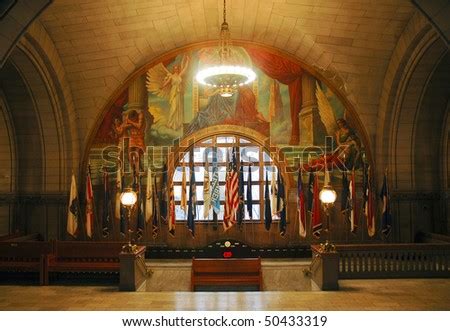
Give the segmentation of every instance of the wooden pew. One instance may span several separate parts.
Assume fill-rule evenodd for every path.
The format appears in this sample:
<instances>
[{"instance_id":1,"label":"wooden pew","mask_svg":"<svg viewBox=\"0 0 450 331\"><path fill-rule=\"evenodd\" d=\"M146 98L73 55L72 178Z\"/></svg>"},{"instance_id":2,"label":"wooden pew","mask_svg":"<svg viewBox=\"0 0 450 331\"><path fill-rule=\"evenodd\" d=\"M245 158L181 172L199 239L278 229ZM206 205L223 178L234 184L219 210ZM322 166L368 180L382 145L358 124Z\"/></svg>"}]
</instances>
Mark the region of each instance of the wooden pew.
<instances>
[{"instance_id":1,"label":"wooden pew","mask_svg":"<svg viewBox=\"0 0 450 331\"><path fill-rule=\"evenodd\" d=\"M46 271L45 283L48 285L49 273L68 273L91 272L96 272L119 273L120 269L119 254L122 248L125 243L119 242L87 242L65 241L53 241L53 253L48 256L46 262Z\"/></svg>"},{"instance_id":2,"label":"wooden pew","mask_svg":"<svg viewBox=\"0 0 450 331\"><path fill-rule=\"evenodd\" d=\"M24 235L15 236L12 238L6 239L3 241L10 242L15 242L34 241L41 241L43 240L42 236L38 233L32 233L34 234Z\"/></svg>"},{"instance_id":3,"label":"wooden pew","mask_svg":"<svg viewBox=\"0 0 450 331\"><path fill-rule=\"evenodd\" d=\"M197 259L193 258L192 262L191 285L191 290L195 291L197 286L232 286L236 285L245 286L256 286L258 290L262 290L262 283L261 262L260 258L226 259Z\"/></svg>"},{"instance_id":4,"label":"wooden pew","mask_svg":"<svg viewBox=\"0 0 450 331\"><path fill-rule=\"evenodd\" d=\"M32 242L25 241L23 242L0 242L0 271L15 272L39 272L40 285L44 285L46 272L45 265L46 256L52 252L52 245L48 242L38 242L40 241Z\"/></svg>"}]
</instances>

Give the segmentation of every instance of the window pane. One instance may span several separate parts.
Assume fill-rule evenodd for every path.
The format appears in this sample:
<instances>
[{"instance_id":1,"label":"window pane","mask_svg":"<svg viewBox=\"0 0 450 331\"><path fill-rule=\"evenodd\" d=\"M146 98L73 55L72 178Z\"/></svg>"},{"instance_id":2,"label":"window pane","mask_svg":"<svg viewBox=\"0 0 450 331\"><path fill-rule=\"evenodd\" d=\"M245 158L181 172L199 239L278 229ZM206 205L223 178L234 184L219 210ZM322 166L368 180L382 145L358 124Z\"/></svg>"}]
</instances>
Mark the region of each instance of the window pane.
<instances>
[{"instance_id":1,"label":"window pane","mask_svg":"<svg viewBox=\"0 0 450 331\"><path fill-rule=\"evenodd\" d=\"M259 220L260 218L260 205L258 204L253 204L252 209L252 219L255 220ZM250 219L247 208L245 208L245 220L250 220Z\"/></svg>"},{"instance_id":2,"label":"window pane","mask_svg":"<svg viewBox=\"0 0 450 331\"><path fill-rule=\"evenodd\" d=\"M197 189L196 192L197 193L196 197L197 201L203 201L203 185L197 185L196 188Z\"/></svg>"},{"instance_id":3,"label":"window pane","mask_svg":"<svg viewBox=\"0 0 450 331\"><path fill-rule=\"evenodd\" d=\"M227 158L227 153L229 153L229 149L226 147L218 147L217 150L217 161L220 163L225 163Z\"/></svg>"},{"instance_id":4,"label":"window pane","mask_svg":"<svg viewBox=\"0 0 450 331\"><path fill-rule=\"evenodd\" d=\"M173 178L174 181L181 181L182 179L182 167L177 167L174 173Z\"/></svg>"},{"instance_id":5,"label":"window pane","mask_svg":"<svg viewBox=\"0 0 450 331\"><path fill-rule=\"evenodd\" d=\"M252 166L251 168L252 174L251 172L252 177L252 181L259 181L260 179L260 170L259 166Z\"/></svg>"},{"instance_id":6,"label":"window pane","mask_svg":"<svg viewBox=\"0 0 450 331\"><path fill-rule=\"evenodd\" d=\"M273 172L275 172L275 178L277 178L277 168L274 166L265 166L263 167L264 177L265 180L266 172L267 172L267 174L269 182L271 181L272 173Z\"/></svg>"},{"instance_id":7,"label":"window pane","mask_svg":"<svg viewBox=\"0 0 450 331\"><path fill-rule=\"evenodd\" d=\"M220 201L225 201L225 187L226 186L222 185L219 187L220 197Z\"/></svg>"},{"instance_id":8,"label":"window pane","mask_svg":"<svg viewBox=\"0 0 450 331\"><path fill-rule=\"evenodd\" d=\"M175 207L176 220L185 220L186 218L186 216L183 209L182 210L181 206L177 205Z\"/></svg>"},{"instance_id":9,"label":"window pane","mask_svg":"<svg viewBox=\"0 0 450 331\"><path fill-rule=\"evenodd\" d=\"M194 162L205 162L206 160L206 156L205 152L206 148L204 147L195 147L193 152L193 156Z\"/></svg>"},{"instance_id":10,"label":"window pane","mask_svg":"<svg viewBox=\"0 0 450 331\"><path fill-rule=\"evenodd\" d=\"M242 138L240 138L240 143L250 143L250 141L246 139Z\"/></svg>"},{"instance_id":11,"label":"window pane","mask_svg":"<svg viewBox=\"0 0 450 331\"><path fill-rule=\"evenodd\" d=\"M185 153L183 157L181 159L183 162L188 163L189 161L189 153L187 153L189 152Z\"/></svg>"},{"instance_id":12,"label":"window pane","mask_svg":"<svg viewBox=\"0 0 450 331\"><path fill-rule=\"evenodd\" d=\"M201 142L203 144L212 144L212 138L208 139L206 139Z\"/></svg>"},{"instance_id":13,"label":"window pane","mask_svg":"<svg viewBox=\"0 0 450 331\"><path fill-rule=\"evenodd\" d=\"M219 175L219 181L225 181L226 177L226 167L222 166L220 167L218 167ZM211 180L212 178L212 173L211 175Z\"/></svg>"},{"instance_id":14,"label":"window pane","mask_svg":"<svg viewBox=\"0 0 450 331\"><path fill-rule=\"evenodd\" d=\"M240 150L241 154L240 156L242 161L246 163L257 163L259 160L259 148L255 146L248 146L246 147L242 147Z\"/></svg>"},{"instance_id":15,"label":"window pane","mask_svg":"<svg viewBox=\"0 0 450 331\"><path fill-rule=\"evenodd\" d=\"M174 186L174 200L176 201L180 201L181 199L181 186L175 185Z\"/></svg>"},{"instance_id":16,"label":"window pane","mask_svg":"<svg viewBox=\"0 0 450 331\"><path fill-rule=\"evenodd\" d=\"M259 200L260 198L259 185L257 184L253 185L252 186L252 200ZM247 185L244 185L244 189L245 195L244 199L246 202L247 192Z\"/></svg>"},{"instance_id":17,"label":"window pane","mask_svg":"<svg viewBox=\"0 0 450 331\"><path fill-rule=\"evenodd\" d=\"M267 152L264 151L263 154L263 161L266 162L272 162L272 159Z\"/></svg>"},{"instance_id":18,"label":"window pane","mask_svg":"<svg viewBox=\"0 0 450 331\"><path fill-rule=\"evenodd\" d=\"M224 143L235 143L235 137L217 137L217 143L223 144Z\"/></svg>"},{"instance_id":19,"label":"window pane","mask_svg":"<svg viewBox=\"0 0 450 331\"><path fill-rule=\"evenodd\" d=\"M195 178L196 182L203 182L204 176L204 167L195 167Z\"/></svg>"}]
</instances>

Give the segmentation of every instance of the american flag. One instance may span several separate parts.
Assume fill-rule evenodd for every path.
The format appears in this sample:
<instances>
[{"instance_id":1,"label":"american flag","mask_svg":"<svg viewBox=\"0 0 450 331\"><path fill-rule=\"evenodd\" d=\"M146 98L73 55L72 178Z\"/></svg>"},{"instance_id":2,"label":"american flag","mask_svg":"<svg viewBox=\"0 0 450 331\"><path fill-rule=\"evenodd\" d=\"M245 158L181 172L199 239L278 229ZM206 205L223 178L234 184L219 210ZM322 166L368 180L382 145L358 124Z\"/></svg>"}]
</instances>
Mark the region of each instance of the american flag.
<instances>
[{"instance_id":1,"label":"american flag","mask_svg":"<svg viewBox=\"0 0 450 331\"><path fill-rule=\"evenodd\" d=\"M239 204L239 196L238 192L239 188L239 183L236 158L236 151L233 146L232 153L232 161L229 163L227 171L225 189L225 205L223 225L225 231L231 228L236 222L236 214Z\"/></svg>"}]
</instances>

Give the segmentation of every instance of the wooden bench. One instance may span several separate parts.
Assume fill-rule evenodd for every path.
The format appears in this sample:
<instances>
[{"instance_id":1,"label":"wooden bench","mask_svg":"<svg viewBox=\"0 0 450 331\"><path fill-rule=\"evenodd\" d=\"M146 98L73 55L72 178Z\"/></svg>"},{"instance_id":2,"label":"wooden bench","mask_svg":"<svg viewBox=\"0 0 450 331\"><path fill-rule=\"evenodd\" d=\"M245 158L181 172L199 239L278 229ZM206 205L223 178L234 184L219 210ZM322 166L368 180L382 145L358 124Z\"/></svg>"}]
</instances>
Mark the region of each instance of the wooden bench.
<instances>
[{"instance_id":1,"label":"wooden bench","mask_svg":"<svg viewBox=\"0 0 450 331\"><path fill-rule=\"evenodd\" d=\"M256 286L257 290L262 290L262 283L261 262L260 258L226 259L197 259L193 258L192 262L191 285L191 290L195 291L197 286Z\"/></svg>"},{"instance_id":2,"label":"wooden bench","mask_svg":"<svg viewBox=\"0 0 450 331\"><path fill-rule=\"evenodd\" d=\"M3 236L0 237L0 242L13 242L32 241L41 241L43 240L42 236L38 233L34 233L32 234L25 235L21 234L11 234Z\"/></svg>"},{"instance_id":3,"label":"wooden bench","mask_svg":"<svg viewBox=\"0 0 450 331\"><path fill-rule=\"evenodd\" d=\"M0 271L13 272L35 272L39 273L40 284L44 286L46 273L45 264L46 256L52 252L52 245L48 242L29 242L25 241L23 242L0 242Z\"/></svg>"},{"instance_id":4,"label":"wooden bench","mask_svg":"<svg viewBox=\"0 0 450 331\"><path fill-rule=\"evenodd\" d=\"M119 273L120 269L119 253L121 252L122 248L125 243L121 242L83 242L55 241L53 244L53 253L47 257L46 266L47 273L45 279L45 283L48 284L49 273L65 273L96 272Z\"/></svg>"}]
</instances>

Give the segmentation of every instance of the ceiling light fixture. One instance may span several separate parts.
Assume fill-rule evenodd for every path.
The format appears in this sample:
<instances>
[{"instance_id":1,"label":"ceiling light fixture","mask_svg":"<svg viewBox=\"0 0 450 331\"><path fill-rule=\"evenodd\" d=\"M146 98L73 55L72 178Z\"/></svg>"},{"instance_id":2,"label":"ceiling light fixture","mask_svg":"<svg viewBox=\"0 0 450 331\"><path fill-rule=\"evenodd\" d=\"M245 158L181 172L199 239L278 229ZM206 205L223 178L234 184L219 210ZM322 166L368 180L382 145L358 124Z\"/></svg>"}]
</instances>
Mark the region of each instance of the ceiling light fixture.
<instances>
[{"instance_id":1,"label":"ceiling light fixture","mask_svg":"<svg viewBox=\"0 0 450 331\"><path fill-rule=\"evenodd\" d=\"M221 26L219 45L219 49L220 65L208 67L199 71L196 76L198 83L219 89L219 92L222 97L231 97L238 87L251 83L256 79L256 74L251 67L247 67L233 62L231 58L231 41L229 27L228 23L226 21L226 0L224 0L223 18L223 22Z\"/></svg>"}]
</instances>

